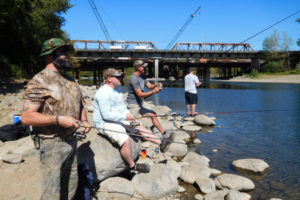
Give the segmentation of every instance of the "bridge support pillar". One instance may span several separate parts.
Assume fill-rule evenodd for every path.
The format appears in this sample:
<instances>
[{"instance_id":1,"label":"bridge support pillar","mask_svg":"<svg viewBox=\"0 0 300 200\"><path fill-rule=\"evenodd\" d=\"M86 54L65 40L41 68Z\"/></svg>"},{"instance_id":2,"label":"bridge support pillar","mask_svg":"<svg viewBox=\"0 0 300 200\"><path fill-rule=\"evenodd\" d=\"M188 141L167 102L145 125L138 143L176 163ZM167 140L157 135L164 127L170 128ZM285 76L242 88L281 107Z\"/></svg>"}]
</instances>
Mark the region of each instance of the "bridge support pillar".
<instances>
[{"instance_id":1,"label":"bridge support pillar","mask_svg":"<svg viewBox=\"0 0 300 200\"><path fill-rule=\"evenodd\" d=\"M158 59L155 59L154 64L154 69L155 67L154 71L155 69L154 75L155 73L155 84L159 83L158 82L159 72L159 63Z\"/></svg>"},{"instance_id":2,"label":"bridge support pillar","mask_svg":"<svg viewBox=\"0 0 300 200\"><path fill-rule=\"evenodd\" d=\"M251 72L253 69L260 70L260 59L258 58L253 58L251 61Z\"/></svg>"}]
</instances>

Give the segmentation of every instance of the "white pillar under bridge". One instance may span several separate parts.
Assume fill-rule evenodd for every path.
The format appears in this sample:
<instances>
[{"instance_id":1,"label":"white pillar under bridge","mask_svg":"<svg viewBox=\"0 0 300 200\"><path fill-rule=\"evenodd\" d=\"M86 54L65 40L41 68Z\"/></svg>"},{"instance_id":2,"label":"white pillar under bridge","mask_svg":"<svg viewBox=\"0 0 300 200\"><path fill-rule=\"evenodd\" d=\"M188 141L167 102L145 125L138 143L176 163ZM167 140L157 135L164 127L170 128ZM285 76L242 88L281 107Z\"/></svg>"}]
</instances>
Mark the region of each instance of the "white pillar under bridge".
<instances>
[{"instance_id":1,"label":"white pillar under bridge","mask_svg":"<svg viewBox=\"0 0 300 200\"><path fill-rule=\"evenodd\" d=\"M155 73L154 71L155 79L155 84L159 83L158 82L159 74L159 63L158 59L155 59L154 63Z\"/></svg>"}]
</instances>

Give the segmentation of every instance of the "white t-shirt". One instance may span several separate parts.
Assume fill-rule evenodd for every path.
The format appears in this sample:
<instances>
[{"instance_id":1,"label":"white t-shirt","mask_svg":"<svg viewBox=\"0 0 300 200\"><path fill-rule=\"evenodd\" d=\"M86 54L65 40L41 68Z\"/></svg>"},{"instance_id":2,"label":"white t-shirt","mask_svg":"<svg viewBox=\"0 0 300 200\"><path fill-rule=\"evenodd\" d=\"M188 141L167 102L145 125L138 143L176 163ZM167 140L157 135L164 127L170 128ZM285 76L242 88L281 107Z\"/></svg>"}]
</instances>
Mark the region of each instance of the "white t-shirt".
<instances>
[{"instance_id":1,"label":"white t-shirt","mask_svg":"<svg viewBox=\"0 0 300 200\"><path fill-rule=\"evenodd\" d=\"M184 79L185 83L185 92L189 92L192 93L197 94L196 85L198 82L199 84L199 80L197 76L191 73L187 75L186 75Z\"/></svg>"}]
</instances>

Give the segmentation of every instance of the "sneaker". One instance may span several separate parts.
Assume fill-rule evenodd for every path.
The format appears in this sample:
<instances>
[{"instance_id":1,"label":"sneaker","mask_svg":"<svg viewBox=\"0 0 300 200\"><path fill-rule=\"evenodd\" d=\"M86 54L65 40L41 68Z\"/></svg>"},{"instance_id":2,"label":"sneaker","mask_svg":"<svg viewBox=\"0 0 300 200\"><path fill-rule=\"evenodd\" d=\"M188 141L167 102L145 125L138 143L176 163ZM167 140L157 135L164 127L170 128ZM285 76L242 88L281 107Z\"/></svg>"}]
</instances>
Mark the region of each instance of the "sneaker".
<instances>
[{"instance_id":1,"label":"sneaker","mask_svg":"<svg viewBox=\"0 0 300 200\"><path fill-rule=\"evenodd\" d=\"M164 153L167 151L170 145L174 140L174 135L172 132L169 137L165 138L161 141L160 148L161 152Z\"/></svg>"},{"instance_id":2,"label":"sneaker","mask_svg":"<svg viewBox=\"0 0 300 200\"><path fill-rule=\"evenodd\" d=\"M136 171L142 173L148 173L150 170L150 165L146 163L139 163L135 164L135 166L131 169L134 171Z\"/></svg>"}]
</instances>

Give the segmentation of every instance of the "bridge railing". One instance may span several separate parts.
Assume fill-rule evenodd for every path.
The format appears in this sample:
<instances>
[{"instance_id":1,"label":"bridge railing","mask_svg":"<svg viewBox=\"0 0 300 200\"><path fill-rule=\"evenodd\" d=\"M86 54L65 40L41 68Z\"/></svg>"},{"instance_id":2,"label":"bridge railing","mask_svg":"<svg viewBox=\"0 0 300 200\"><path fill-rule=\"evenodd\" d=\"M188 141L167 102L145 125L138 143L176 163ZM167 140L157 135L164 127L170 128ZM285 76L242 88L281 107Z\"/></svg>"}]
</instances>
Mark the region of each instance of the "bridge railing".
<instances>
[{"instance_id":1,"label":"bridge railing","mask_svg":"<svg viewBox=\"0 0 300 200\"><path fill-rule=\"evenodd\" d=\"M78 50L113 50L120 49L127 50L125 49L144 50L148 50L157 49L154 44L154 43L147 41L109 41L91 40L74 40L70 41L73 43L75 49Z\"/></svg>"},{"instance_id":2,"label":"bridge railing","mask_svg":"<svg viewBox=\"0 0 300 200\"><path fill-rule=\"evenodd\" d=\"M229 52L252 52L253 50L250 44L246 43L241 44L239 43L195 43L187 42L184 42L180 43L176 43L172 49L174 51L178 50L195 51L210 51Z\"/></svg>"}]
</instances>

